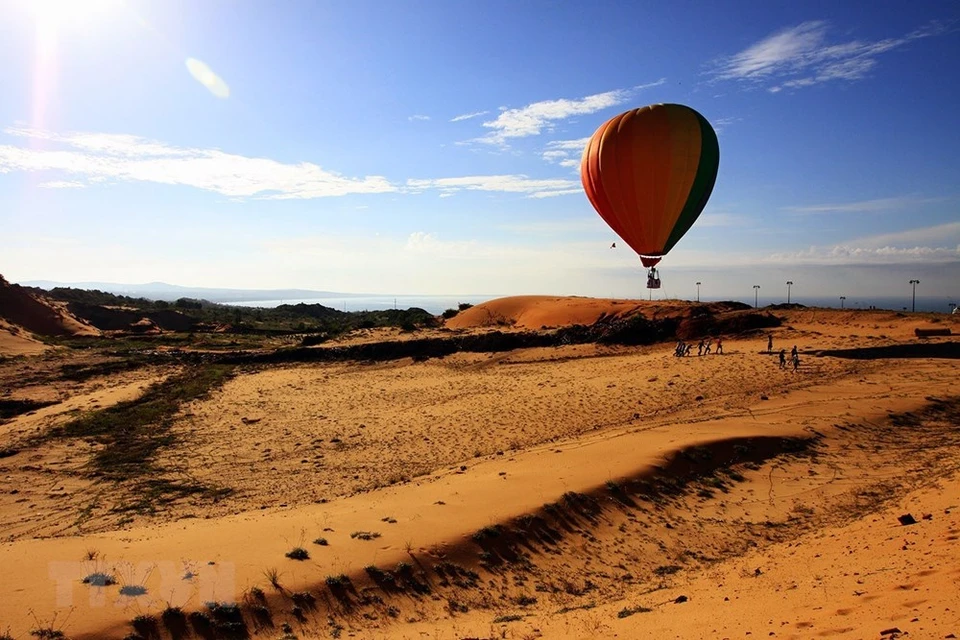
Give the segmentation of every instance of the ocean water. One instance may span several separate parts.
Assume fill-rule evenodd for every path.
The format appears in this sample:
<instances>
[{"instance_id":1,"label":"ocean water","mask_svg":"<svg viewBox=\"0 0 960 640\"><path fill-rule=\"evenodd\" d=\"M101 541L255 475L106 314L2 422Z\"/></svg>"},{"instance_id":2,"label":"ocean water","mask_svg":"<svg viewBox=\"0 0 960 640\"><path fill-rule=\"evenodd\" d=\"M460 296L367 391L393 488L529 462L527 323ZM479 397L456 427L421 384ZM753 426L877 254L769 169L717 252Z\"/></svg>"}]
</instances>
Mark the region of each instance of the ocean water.
<instances>
[{"instance_id":1,"label":"ocean water","mask_svg":"<svg viewBox=\"0 0 960 640\"><path fill-rule=\"evenodd\" d=\"M455 308L461 303L477 304L502 296L494 295L423 296L401 295L395 296L383 295L379 296L355 296L306 299L269 300L234 302L223 303L237 306L270 308L285 304L320 304L343 311L368 311L388 309L407 309L412 307L421 308L431 313L439 315L446 309ZM847 296L843 304L846 309L867 309L872 308L911 312L912 302L910 297L861 297ZM949 302L960 304L960 295L956 299L946 296L917 296L916 301L916 311L950 313ZM841 302L838 297L792 297L791 302L813 307L840 308ZM758 302L760 307L787 302L784 297L768 297L760 296ZM753 306L754 299L725 297L713 298L703 297L702 301L721 301L736 300ZM639 296L635 299L645 299Z\"/></svg>"}]
</instances>

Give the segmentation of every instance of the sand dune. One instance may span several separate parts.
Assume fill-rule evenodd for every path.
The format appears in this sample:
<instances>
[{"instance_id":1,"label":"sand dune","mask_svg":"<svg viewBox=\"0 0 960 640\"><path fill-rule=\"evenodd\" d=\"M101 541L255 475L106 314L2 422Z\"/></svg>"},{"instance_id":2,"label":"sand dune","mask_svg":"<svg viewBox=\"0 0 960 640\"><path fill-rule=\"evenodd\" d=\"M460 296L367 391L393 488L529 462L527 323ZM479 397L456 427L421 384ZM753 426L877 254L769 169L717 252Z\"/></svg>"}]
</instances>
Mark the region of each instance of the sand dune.
<instances>
[{"instance_id":1,"label":"sand dune","mask_svg":"<svg viewBox=\"0 0 960 640\"><path fill-rule=\"evenodd\" d=\"M639 313L649 315L667 310L676 311L689 307L689 303L680 301L651 303L642 301L592 298L541 296L530 295L501 298L476 305L460 313L446 322L447 327L457 329L478 327L507 326L529 329L551 328L576 324L590 325L602 317L627 317Z\"/></svg>"},{"instance_id":2,"label":"sand dune","mask_svg":"<svg viewBox=\"0 0 960 640\"><path fill-rule=\"evenodd\" d=\"M50 348L35 336L21 327L8 323L0 318L0 356L13 356L38 355Z\"/></svg>"},{"instance_id":3,"label":"sand dune","mask_svg":"<svg viewBox=\"0 0 960 640\"><path fill-rule=\"evenodd\" d=\"M952 563L960 530L955 496L960 494L956 344L951 337L916 340L915 326L957 326L949 317L797 309L779 311L781 327L725 338L723 354L675 359L669 344L635 347L582 345L386 362L243 367L214 394L181 407L153 464L169 477L234 491L214 501L200 495L155 504L152 512L123 511L124 487L84 476L82 461L105 444L77 439L31 446L29 439L69 419L69 408L129 401L162 372L143 370L62 388L61 404L14 418L0 434L18 450L0 459L0 475L47 480L0 499L0 565L15 578L0 600L0 619L15 639L48 625L73 638L123 638L136 617L140 637L176 630L174 606L196 613L208 602L239 602L247 631L278 638L285 623L295 637L425 638L745 637L897 637L940 637L960 632L960 596ZM621 305L578 299L534 299L501 301L490 306L519 324L589 322ZM776 350L798 345L800 370L782 370L765 347L770 334ZM43 530L13 526L36 508L47 514ZM232 613L221 607L207 612L224 638ZM688 313L682 303L643 309L644 313ZM81 580L99 572L118 583L97 588ZM453 318L475 331L474 307ZM284 556L298 545L309 553L301 562ZM918 524L900 525L896 516L913 513ZM86 508L99 515L71 525ZM57 496L87 494L86 503Z\"/></svg>"},{"instance_id":4,"label":"sand dune","mask_svg":"<svg viewBox=\"0 0 960 640\"><path fill-rule=\"evenodd\" d=\"M0 333L11 333L10 327L17 327L21 330L39 335L54 336L99 335L99 330L79 320L68 312L63 304L35 296L18 285L9 283L0 275L0 318L8 327L6 331L0 328ZM11 351L5 355L13 355L14 341L4 338L0 345L0 349L9 344ZM23 349L24 340L20 340L16 342Z\"/></svg>"}]
</instances>

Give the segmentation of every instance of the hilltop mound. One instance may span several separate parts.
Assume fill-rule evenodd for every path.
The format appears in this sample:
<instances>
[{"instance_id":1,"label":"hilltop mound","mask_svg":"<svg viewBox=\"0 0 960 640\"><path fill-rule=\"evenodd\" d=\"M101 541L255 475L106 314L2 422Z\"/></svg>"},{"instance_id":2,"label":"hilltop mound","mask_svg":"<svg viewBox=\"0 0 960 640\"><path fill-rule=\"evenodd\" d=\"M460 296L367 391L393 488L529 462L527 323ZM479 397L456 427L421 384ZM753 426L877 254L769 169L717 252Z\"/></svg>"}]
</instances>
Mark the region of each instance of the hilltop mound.
<instances>
[{"instance_id":1,"label":"hilltop mound","mask_svg":"<svg viewBox=\"0 0 960 640\"><path fill-rule=\"evenodd\" d=\"M573 325L591 325L604 318L629 317L643 311L652 311L655 307L681 308L690 304L685 302L647 303L642 301L563 296L528 295L499 298L479 304L463 311L446 322L446 326L453 329L461 329L498 326L510 326L522 329L556 328Z\"/></svg>"},{"instance_id":2,"label":"hilltop mound","mask_svg":"<svg viewBox=\"0 0 960 640\"><path fill-rule=\"evenodd\" d=\"M465 310L445 322L447 327L453 329L466 329L499 326L526 329L560 328L575 325L593 326L599 324L614 325L638 316L656 322L675 319L684 329L678 337L687 337L696 333L714 333L710 330L715 323L709 320L733 312L748 312L752 309L747 305L735 302L697 303L677 300L665 301L651 301L559 296L531 296L506 297L488 301ZM753 328L777 325L757 321L752 313L753 322L733 322L731 326L722 330L737 332Z\"/></svg>"},{"instance_id":3,"label":"hilltop mound","mask_svg":"<svg viewBox=\"0 0 960 640\"><path fill-rule=\"evenodd\" d=\"M99 331L95 328L75 317L61 304L30 292L19 285L8 283L0 274L0 318L12 325L18 326L34 334L50 336L66 336L99 335Z\"/></svg>"}]
</instances>

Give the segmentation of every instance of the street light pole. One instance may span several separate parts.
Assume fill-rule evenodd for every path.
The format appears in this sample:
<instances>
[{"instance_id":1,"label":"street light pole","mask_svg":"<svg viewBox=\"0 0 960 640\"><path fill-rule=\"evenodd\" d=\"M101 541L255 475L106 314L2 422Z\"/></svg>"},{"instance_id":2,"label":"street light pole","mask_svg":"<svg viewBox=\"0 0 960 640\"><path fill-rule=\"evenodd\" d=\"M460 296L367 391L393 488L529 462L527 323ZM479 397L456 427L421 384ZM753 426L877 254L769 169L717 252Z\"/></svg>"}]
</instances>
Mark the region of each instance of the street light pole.
<instances>
[{"instance_id":1,"label":"street light pole","mask_svg":"<svg viewBox=\"0 0 960 640\"><path fill-rule=\"evenodd\" d=\"M696 282L697 290L697 301L699 304L700 300L700 290L701 282L697 281L699 282Z\"/></svg>"},{"instance_id":2,"label":"street light pole","mask_svg":"<svg viewBox=\"0 0 960 640\"><path fill-rule=\"evenodd\" d=\"M755 291L755 309L758 308L758 290L760 289L760 285L753 285L753 287Z\"/></svg>"},{"instance_id":3,"label":"street light pole","mask_svg":"<svg viewBox=\"0 0 960 640\"><path fill-rule=\"evenodd\" d=\"M788 288L788 295L787 304L790 304L790 293L792 285L794 284L793 281L787 281L786 284Z\"/></svg>"},{"instance_id":4,"label":"street light pole","mask_svg":"<svg viewBox=\"0 0 960 640\"><path fill-rule=\"evenodd\" d=\"M908 282L913 286L912 307L912 312L915 312L916 285L919 284L920 281L916 279L912 279Z\"/></svg>"},{"instance_id":5,"label":"street light pole","mask_svg":"<svg viewBox=\"0 0 960 640\"><path fill-rule=\"evenodd\" d=\"M845 296L840 296L841 305L841 309L845 308L844 307L844 302L846 298Z\"/></svg>"}]
</instances>

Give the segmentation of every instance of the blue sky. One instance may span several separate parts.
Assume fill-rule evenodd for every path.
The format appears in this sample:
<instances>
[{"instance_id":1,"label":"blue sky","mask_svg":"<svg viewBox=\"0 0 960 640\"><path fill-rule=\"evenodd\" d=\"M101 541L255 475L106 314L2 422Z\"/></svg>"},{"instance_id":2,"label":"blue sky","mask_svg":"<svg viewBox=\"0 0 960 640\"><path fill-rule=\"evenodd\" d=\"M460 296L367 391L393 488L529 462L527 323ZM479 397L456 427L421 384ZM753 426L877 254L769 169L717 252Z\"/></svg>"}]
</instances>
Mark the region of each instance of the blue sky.
<instances>
[{"instance_id":1,"label":"blue sky","mask_svg":"<svg viewBox=\"0 0 960 640\"><path fill-rule=\"evenodd\" d=\"M722 158L714 195L695 226L661 264L666 296L693 297L697 280L704 281L704 295L753 298L753 283L772 293L791 278L794 296L899 295L918 277L924 293L960 297L960 81L960 5L942 2L882 3L666 3L545 1L267 2L248 0L0 0L0 229L0 272L12 280L145 282L159 280L194 286L255 288L286 287L393 294L557 294L646 297L640 263L594 212L579 186L579 159L585 140L603 121L627 109L659 102L679 102L698 109L718 130Z\"/></svg>"}]
</instances>

